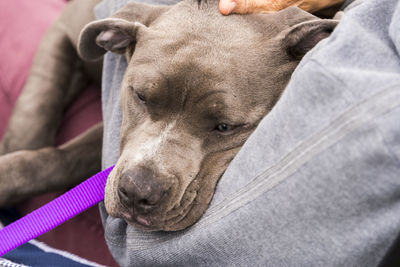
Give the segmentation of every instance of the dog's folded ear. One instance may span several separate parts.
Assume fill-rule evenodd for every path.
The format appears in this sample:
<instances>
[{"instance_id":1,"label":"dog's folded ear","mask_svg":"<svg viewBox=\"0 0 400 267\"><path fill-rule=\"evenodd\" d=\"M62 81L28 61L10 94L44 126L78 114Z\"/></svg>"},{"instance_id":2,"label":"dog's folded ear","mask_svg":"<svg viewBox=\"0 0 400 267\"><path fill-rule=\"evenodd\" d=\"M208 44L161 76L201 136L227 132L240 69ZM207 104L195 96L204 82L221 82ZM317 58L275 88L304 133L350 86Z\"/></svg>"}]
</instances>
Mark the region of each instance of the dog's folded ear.
<instances>
[{"instance_id":1,"label":"dog's folded ear","mask_svg":"<svg viewBox=\"0 0 400 267\"><path fill-rule=\"evenodd\" d=\"M121 54L125 53L127 47L135 45L139 31L144 30L162 14L168 10L169 6L156 6L138 3L130 3L110 17L102 20L94 21L85 26L81 32L78 42L78 52L82 59L89 61L97 60L103 56L103 54L109 51Z\"/></svg>"},{"instance_id":2,"label":"dog's folded ear","mask_svg":"<svg viewBox=\"0 0 400 267\"><path fill-rule=\"evenodd\" d=\"M283 44L289 56L293 59L297 60L301 60L305 54L309 51L315 46L322 40L330 36L334 29L338 23L338 20L320 19L316 19L310 21L302 22L290 28L290 29L286 35L283 39Z\"/></svg>"},{"instance_id":3,"label":"dog's folded ear","mask_svg":"<svg viewBox=\"0 0 400 267\"><path fill-rule=\"evenodd\" d=\"M85 26L80 35L78 43L78 52L82 59L89 61L97 60L103 56L103 54L109 51L122 54L125 52L127 47L135 42L137 33L140 28L145 28L147 27L138 22L132 22L121 19L113 18L109 18L92 22Z\"/></svg>"}]
</instances>

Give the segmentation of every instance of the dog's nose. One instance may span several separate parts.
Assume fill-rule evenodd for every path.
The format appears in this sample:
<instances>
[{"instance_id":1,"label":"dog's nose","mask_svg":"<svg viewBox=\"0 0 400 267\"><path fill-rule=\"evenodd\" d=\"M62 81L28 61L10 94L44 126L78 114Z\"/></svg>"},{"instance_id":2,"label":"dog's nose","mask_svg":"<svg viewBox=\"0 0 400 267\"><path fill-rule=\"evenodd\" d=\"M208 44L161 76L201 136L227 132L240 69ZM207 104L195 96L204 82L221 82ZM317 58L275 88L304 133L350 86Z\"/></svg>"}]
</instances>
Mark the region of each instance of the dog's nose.
<instances>
[{"instance_id":1,"label":"dog's nose","mask_svg":"<svg viewBox=\"0 0 400 267\"><path fill-rule=\"evenodd\" d=\"M164 194L163 186L156 176L154 172L146 168L139 167L132 170L128 170L124 172L120 178L118 188L118 193L121 201L124 206L128 208L134 208L134 210L141 213L145 213L157 207L160 201Z\"/></svg>"}]
</instances>

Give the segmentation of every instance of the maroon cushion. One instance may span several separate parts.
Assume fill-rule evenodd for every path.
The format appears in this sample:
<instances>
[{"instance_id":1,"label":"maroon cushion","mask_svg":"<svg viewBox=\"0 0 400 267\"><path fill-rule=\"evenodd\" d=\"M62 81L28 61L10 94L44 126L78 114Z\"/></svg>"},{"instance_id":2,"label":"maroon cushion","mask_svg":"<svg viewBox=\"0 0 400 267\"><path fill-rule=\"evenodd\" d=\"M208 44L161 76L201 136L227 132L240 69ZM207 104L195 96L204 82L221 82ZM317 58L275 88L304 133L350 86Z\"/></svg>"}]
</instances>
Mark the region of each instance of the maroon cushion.
<instances>
[{"instance_id":1,"label":"maroon cushion","mask_svg":"<svg viewBox=\"0 0 400 267\"><path fill-rule=\"evenodd\" d=\"M67 2L63 0L16 0L14 1L0 1L0 125L0 139L3 135L12 109L26 81L34 54L41 39L49 25L59 14ZM104 238L104 233L99 214L98 208L95 207L69 221L63 225L40 237L39 240L59 249L65 250L93 261L110 266L117 266L107 249ZM61 144L80 134L91 126L102 120L101 113L100 90L92 86L83 92L74 104L67 110L57 138L57 143ZM54 198L58 194L48 194L33 199L19 205L19 210L25 214L39 207Z\"/></svg>"}]
</instances>

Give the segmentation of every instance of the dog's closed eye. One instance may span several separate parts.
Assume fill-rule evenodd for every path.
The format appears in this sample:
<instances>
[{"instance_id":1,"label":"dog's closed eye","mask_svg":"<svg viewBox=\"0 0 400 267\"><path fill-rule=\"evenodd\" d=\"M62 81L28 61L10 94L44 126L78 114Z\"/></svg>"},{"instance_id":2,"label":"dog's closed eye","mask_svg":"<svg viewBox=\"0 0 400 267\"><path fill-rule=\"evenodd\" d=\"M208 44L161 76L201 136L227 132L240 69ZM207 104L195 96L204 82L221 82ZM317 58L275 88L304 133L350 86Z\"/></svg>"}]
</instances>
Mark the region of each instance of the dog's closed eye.
<instances>
[{"instance_id":1,"label":"dog's closed eye","mask_svg":"<svg viewBox=\"0 0 400 267\"><path fill-rule=\"evenodd\" d=\"M145 94L136 90L131 86L128 87L128 88L131 93L132 91L132 93L137 99L140 103L145 104L147 103L147 98Z\"/></svg>"},{"instance_id":2,"label":"dog's closed eye","mask_svg":"<svg viewBox=\"0 0 400 267\"><path fill-rule=\"evenodd\" d=\"M136 91L136 95L140 102L143 102L141 103L146 104L147 100L146 96L144 94L137 92Z\"/></svg>"}]
</instances>

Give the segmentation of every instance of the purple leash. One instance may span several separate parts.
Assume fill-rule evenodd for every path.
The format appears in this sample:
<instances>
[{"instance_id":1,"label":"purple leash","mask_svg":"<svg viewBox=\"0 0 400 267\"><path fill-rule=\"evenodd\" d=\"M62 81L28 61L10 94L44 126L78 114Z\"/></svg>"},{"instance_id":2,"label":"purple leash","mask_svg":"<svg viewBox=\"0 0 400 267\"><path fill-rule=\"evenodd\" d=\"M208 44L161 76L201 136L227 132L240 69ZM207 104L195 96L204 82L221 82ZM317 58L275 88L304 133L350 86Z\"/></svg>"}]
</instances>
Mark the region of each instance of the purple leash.
<instances>
[{"instance_id":1,"label":"purple leash","mask_svg":"<svg viewBox=\"0 0 400 267\"><path fill-rule=\"evenodd\" d=\"M104 199L104 192L107 178L114 166L113 166L95 175L49 203L0 230L0 256L1 256L23 244L47 232L95 205Z\"/></svg>"}]
</instances>

